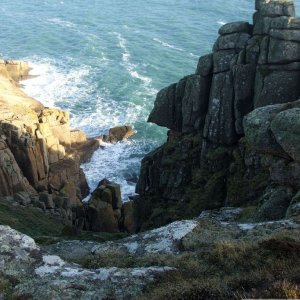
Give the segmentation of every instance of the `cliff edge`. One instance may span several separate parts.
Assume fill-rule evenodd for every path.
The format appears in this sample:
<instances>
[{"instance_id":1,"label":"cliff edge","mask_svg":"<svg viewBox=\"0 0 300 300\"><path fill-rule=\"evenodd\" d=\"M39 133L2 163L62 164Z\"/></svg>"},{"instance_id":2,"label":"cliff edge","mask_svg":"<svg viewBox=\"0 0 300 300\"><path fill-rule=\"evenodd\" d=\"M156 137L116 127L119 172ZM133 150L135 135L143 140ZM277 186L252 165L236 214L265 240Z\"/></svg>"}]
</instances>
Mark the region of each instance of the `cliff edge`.
<instances>
[{"instance_id":1,"label":"cliff edge","mask_svg":"<svg viewBox=\"0 0 300 300\"><path fill-rule=\"evenodd\" d=\"M69 114L64 111L44 107L40 102L28 96L20 89L18 81L27 77L30 69L26 63L19 61L0 61L0 197L12 203L17 202L23 205L34 207L47 212L61 219L64 224L72 225L82 218L82 199L89 194L89 189L83 172L80 167L80 163L89 158L93 152L99 145L98 140L87 139L83 131L70 129Z\"/></svg>"},{"instance_id":2,"label":"cliff edge","mask_svg":"<svg viewBox=\"0 0 300 300\"><path fill-rule=\"evenodd\" d=\"M135 200L136 230L162 225L174 220L196 216L206 209L216 209L226 206L238 206L252 208L251 217L256 220L274 220L283 218L299 207L298 197L300 169L299 159L297 154L299 146L298 135L298 128L300 85L300 19L295 17L295 8L292 0L256 0L253 25L246 22L237 22L226 24L220 28L218 38L213 47L213 52L200 58L195 74L189 75L159 92L148 121L169 128L167 143L147 155L142 162L141 172L136 191L141 196Z\"/></svg>"}]
</instances>

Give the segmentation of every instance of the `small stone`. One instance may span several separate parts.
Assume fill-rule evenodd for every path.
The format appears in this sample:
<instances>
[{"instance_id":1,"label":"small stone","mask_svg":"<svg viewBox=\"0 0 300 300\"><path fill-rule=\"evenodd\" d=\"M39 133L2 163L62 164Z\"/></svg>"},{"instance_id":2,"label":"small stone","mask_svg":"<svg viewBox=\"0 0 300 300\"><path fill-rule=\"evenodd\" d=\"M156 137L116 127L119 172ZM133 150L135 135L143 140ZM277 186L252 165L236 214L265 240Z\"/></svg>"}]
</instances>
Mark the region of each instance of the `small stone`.
<instances>
[{"instance_id":1,"label":"small stone","mask_svg":"<svg viewBox=\"0 0 300 300\"><path fill-rule=\"evenodd\" d=\"M44 192L39 194L39 201L43 202L45 205L47 209L54 209L55 207L53 200L52 195Z\"/></svg>"},{"instance_id":2,"label":"small stone","mask_svg":"<svg viewBox=\"0 0 300 300\"><path fill-rule=\"evenodd\" d=\"M30 197L31 195L26 192L19 192L14 195L15 202L16 201L25 206L29 205L31 202L31 197Z\"/></svg>"}]
</instances>

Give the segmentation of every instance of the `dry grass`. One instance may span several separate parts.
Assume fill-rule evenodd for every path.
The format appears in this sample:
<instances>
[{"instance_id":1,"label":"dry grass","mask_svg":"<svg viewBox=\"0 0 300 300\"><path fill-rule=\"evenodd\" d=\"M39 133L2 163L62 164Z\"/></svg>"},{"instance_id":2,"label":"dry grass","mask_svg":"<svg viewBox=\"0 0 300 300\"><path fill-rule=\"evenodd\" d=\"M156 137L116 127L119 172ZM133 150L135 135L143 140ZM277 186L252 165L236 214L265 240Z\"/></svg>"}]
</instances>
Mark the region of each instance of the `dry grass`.
<instances>
[{"instance_id":1,"label":"dry grass","mask_svg":"<svg viewBox=\"0 0 300 300\"><path fill-rule=\"evenodd\" d=\"M238 243L229 241L218 241L210 250L203 252L198 251L185 252L181 255L149 255L143 256L126 254L121 252L107 253L89 257L81 262L85 267L128 267L169 266L177 268L177 271L162 276L141 295L136 298L140 300L153 299L157 300L212 299L279 298L296 299L300 297L299 289L300 285L300 246L299 231L284 231L257 240Z\"/></svg>"},{"instance_id":2,"label":"dry grass","mask_svg":"<svg viewBox=\"0 0 300 300\"><path fill-rule=\"evenodd\" d=\"M182 246L183 253L179 255L161 255L157 254L147 255L129 255L121 251L104 253L84 258L80 263L87 268L112 267L130 268L135 267L164 266L176 267L177 271L161 275L161 277L144 291L143 295L139 295L136 299L143 300L161 300L226 299L268 298L279 299L295 299L300 298L300 229L277 229L271 232L262 230L254 231L249 235L238 237L234 230L226 228L224 233L207 223L206 228L211 235L210 240L208 234L203 237L204 230L195 230L189 240L185 240ZM219 236L214 234L219 232ZM207 243L203 244L205 239Z\"/></svg>"},{"instance_id":3,"label":"dry grass","mask_svg":"<svg viewBox=\"0 0 300 300\"><path fill-rule=\"evenodd\" d=\"M300 241L287 237L274 237L262 241L242 243L239 245L228 242L219 242L210 252L203 254L189 254L179 257L174 257L175 265L179 268L177 273L163 279L148 289L144 295L138 299L174 300L179 299L233 299L258 298L262 297L271 298L283 298L296 299L300 297L299 291L300 277Z\"/></svg>"}]
</instances>

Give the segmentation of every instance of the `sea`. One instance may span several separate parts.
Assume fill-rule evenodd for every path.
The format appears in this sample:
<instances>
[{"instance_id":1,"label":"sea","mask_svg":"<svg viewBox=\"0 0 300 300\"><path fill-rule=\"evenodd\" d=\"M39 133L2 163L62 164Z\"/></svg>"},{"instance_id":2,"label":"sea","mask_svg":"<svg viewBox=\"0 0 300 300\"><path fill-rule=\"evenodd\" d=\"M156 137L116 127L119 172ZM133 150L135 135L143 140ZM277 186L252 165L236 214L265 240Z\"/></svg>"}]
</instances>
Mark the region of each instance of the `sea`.
<instances>
[{"instance_id":1,"label":"sea","mask_svg":"<svg viewBox=\"0 0 300 300\"><path fill-rule=\"evenodd\" d=\"M41 101L45 106L59 108L71 112L71 127L85 131L89 137L97 136L107 133L110 128L125 124L133 126L136 132L134 137L114 145L107 144L96 151L91 160L82 166L92 191L100 180L106 178L120 184L124 201L135 192L135 185L139 174L141 159L148 153L166 141L166 129L147 123L147 118L152 108L157 92L164 87L195 71L199 57L210 52L220 26L228 22L244 20L252 22L255 0L84 0L0 0L0 57L6 59L18 59L28 61L32 69L30 74L39 76L22 82L24 91L31 96ZM300 13L300 0L295 1Z\"/></svg>"}]
</instances>

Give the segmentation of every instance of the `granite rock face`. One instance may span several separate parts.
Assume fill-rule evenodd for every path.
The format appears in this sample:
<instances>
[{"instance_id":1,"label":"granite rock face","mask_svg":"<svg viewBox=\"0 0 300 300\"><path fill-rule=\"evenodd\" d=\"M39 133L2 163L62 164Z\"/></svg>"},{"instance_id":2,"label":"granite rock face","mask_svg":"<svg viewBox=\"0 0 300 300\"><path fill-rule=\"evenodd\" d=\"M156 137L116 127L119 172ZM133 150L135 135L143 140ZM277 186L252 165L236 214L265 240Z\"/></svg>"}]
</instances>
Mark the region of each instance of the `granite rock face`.
<instances>
[{"instance_id":1,"label":"granite rock face","mask_svg":"<svg viewBox=\"0 0 300 300\"><path fill-rule=\"evenodd\" d=\"M79 130L70 128L70 118L69 113L58 109L44 107L40 102L27 96L19 87L18 81L29 76L29 67L25 62L17 61L0 61L0 200L4 197L13 203L27 207L33 207L60 220L69 228L73 226L72 233L78 233L83 230L107 232L133 231L133 209L129 202L123 209L120 189L119 185L112 183L101 184L94 192L88 204L84 205L82 201L90 192L84 173L80 165L89 160L94 152L100 145L101 141L115 143L128 138L134 134L133 128L129 126L121 126L110 129L108 135L94 138L87 138L86 134Z\"/></svg>"},{"instance_id":2,"label":"granite rock face","mask_svg":"<svg viewBox=\"0 0 300 300\"><path fill-rule=\"evenodd\" d=\"M246 22L234 22L222 26L219 31L219 36L213 47L213 52L200 58L195 74L187 76L159 92L148 121L170 129L167 143L149 154L143 160L137 188L140 197L135 200L136 220L136 230L160 225L190 215L194 215L204 209L220 207L226 205L263 205L261 199L272 183L288 186L287 182L293 183L291 194L297 193L298 167L298 102L292 103L300 98L300 67L299 46L300 19L295 16L294 1L268 0L256 0L252 25Z\"/></svg>"},{"instance_id":3,"label":"granite rock face","mask_svg":"<svg viewBox=\"0 0 300 300\"><path fill-rule=\"evenodd\" d=\"M129 268L112 268L88 269L81 268L78 264L68 263L56 255L47 254L38 247L33 239L12 229L7 226L0 226L0 239L1 243L0 250L0 274L1 284L0 297L5 299L10 298L29 299L108 299L113 295L118 299L130 299L142 292L145 287L157 279L163 274L174 270L173 268L167 267ZM80 244L77 243L76 248L83 248ZM72 247L74 251L74 243Z\"/></svg>"},{"instance_id":4,"label":"granite rock face","mask_svg":"<svg viewBox=\"0 0 300 300\"><path fill-rule=\"evenodd\" d=\"M29 71L29 66L25 62L11 61L0 61L0 172L0 197L9 197L19 192L25 192L36 196L36 201L22 202L25 206L34 202L35 206L62 215L68 223L76 219L76 214L72 219L72 209L83 206L81 200L88 195L89 191L84 174L80 167L81 163L89 158L99 145L97 140L87 139L84 133L70 128L69 113L56 109L46 108L36 100L29 97L19 89L17 81L27 76ZM48 195L48 201L42 201L43 195Z\"/></svg>"},{"instance_id":5,"label":"granite rock face","mask_svg":"<svg viewBox=\"0 0 300 300\"><path fill-rule=\"evenodd\" d=\"M120 185L113 182L108 181L107 179L102 179L99 184L97 188L93 191L92 195L87 204L87 209L86 218L87 224L86 229L91 231L102 232L110 232L112 233L121 231L132 232L133 230L133 212L132 201L122 203L122 201Z\"/></svg>"}]
</instances>

